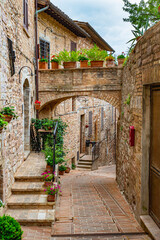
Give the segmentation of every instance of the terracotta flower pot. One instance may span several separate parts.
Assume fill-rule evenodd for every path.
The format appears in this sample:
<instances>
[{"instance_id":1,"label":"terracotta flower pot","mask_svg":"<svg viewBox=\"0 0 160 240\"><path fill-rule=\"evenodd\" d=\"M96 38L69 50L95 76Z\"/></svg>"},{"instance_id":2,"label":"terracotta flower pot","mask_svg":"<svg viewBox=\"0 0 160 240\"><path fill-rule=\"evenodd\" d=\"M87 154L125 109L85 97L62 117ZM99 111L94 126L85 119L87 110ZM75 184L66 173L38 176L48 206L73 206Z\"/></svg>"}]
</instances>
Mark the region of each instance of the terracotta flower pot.
<instances>
[{"instance_id":1,"label":"terracotta flower pot","mask_svg":"<svg viewBox=\"0 0 160 240\"><path fill-rule=\"evenodd\" d=\"M143 36L138 36L136 39L136 41L139 41L142 37Z\"/></svg>"},{"instance_id":2,"label":"terracotta flower pot","mask_svg":"<svg viewBox=\"0 0 160 240\"><path fill-rule=\"evenodd\" d=\"M59 64L57 63L59 62L51 62L51 69L58 69Z\"/></svg>"},{"instance_id":3,"label":"terracotta flower pot","mask_svg":"<svg viewBox=\"0 0 160 240\"><path fill-rule=\"evenodd\" d=\"M106 65L107 67L111 67L115 66L114 61L115 60L108 60L107 62L106 60Z\"/></svg>"},{"instance_id":4,"label":"terracotta flower pot","mask_svg":"<svg viewBox=\"0 0 160 240\"><path fill-rule=\"evenodd\" d=\"M80 67L83 68L88 68L88 60L83 60L85 61L80 61Z\"/></svg>"},{"instance_id":5,"label":"terracotta flower pot","mask_svg":"<svg viewBox=\"0 0 160 240\"><path fill-rule=\"evenodd\" d=\"M11 121L12 117L13 116L7 115L2 115L4 116L4 120L8 122L9 123Z\"/></svg>"},{"instance_id":6,"label":"terracotta flower pot","mask_svg":"<svg viewBox=\"0 0 160 240\"><path fill-rule=\"evenodd\" d=\"M103 67L103 62L105 61L91 61L91 66L92 68Z\"/></svg>"},{"instance_id":7,"label":"terracotta flower pot","mask_svg":"<svg viewBox=\"0 0 160 240\"><path fill-rule=\"evenodd\" d=\"M122 58L118 59L118 64L119 66L123 65L125 58Z\"/></svg>"},{"instance_id":8,"label":"terracotta flower pot","mask_svg":"<svg viewBox=\"0 0 160 240\"><path fill-rule=\"evenodd\" d=\"M35 109L38 110L40 109L40 104L36 103L35 105Z\"/></svg>"},{"instance_id":9,"label":"terracotta flower pot","mask_svg":"<svg viewBox=\"0 0 160 240\"><path fill-rule=\"evenodd\" d=\"M52 186L53 184L53 182L49 181L45 181L44 183L44 187Z\"/></svg>"},{"instance_id":10,"label":"terracotta flower pot","mask_svg":"<svg viewBox=\"0 0 160 240\"><path fill-rule=\"evenodd\" d=\"M65 171L59 171L59 175L64 175Z\"/></svg>"},{"instance_id":11,"label":"terracotta flower pot","mask_svg":"<svg viewBox=\"0 0 160 240\"><path fill-rule=\"evenodd\" d=\"M47 201L50 202L55 202L55 195L48 195L47 197Z\"/></svg>"},{"instance_id":12,"label":"terracotta flower pot","mask_svg":"<svg viewBox=\"0 0 160 240\"><path fill-rule=\"evenodd\" d=\"M63 65L65 69L70 68L76 68L76 62L63 62Z\"/></svg>"},{"instance_id":13,"label":"terracotta flower pot","mask_svg":"<svg viewBox=\"0 0 160 240\"><path fill-rule=\"evenodd\" d=\"M65 173L69 173L70 172L70 168L68 166L65 171Z\"/></svg>"},{"instance_id":14,"label":"terracotta flower pot","mask_svg":"<svg viewBox=\"0 0 160 240\"><path fill-rule=\"evenodd\" d=\"M46 62L39 62L39 69L48 69L48 63Z\"/></svg>"},{"instance_id":15,"label":"terracotta flower pot","mask_svg":"<svg viewBox=\"0 0 160 240\"><path fill-rule=\"evenodd\" d=\"M0 134L2 132L3 128L4 127L0 127Z\"/></svg>"},{"instance_id":16,"label":"terracotta flower pot","mask_svg":"<svg viewBox=\"0 0 160 240\"><path fill-rule=\"evenodd\" d=\"M53 170L53 167L47 164L46 166L46 170L51 172L52 174Z\"/></svg>"}]
</instances>

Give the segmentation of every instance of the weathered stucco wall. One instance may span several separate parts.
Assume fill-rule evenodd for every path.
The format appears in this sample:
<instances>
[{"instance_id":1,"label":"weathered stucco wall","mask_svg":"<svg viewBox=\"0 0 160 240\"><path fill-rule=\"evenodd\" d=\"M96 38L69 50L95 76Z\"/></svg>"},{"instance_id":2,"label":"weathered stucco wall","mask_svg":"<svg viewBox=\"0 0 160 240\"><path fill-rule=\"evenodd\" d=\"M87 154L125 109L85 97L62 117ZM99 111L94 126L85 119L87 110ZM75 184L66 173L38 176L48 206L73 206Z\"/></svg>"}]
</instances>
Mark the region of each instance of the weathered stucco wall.
<instances>
[{"instance_id":1,"label":"weathered stucco wall","mask_svg":"<svg viewBox=\"0 0 160 240\"><path fill-rule=\"evenodd\" d=\"M27 68L22 70L20 78L18 72L22 66L30 66L34 73L33 56L34 58L34 0L28 0L29 10L29 26L28 33L25 32L23 26L23 1L17 1L13 0L12 2L8 1L1 1L0 6L0 49L1 47L0 56L0 80L1 78L0 87L0 108L7 106L14 106L18 115L18 119L12 120L8 125L6 131L5 128L1 134L1 161L0 174L4 178L0 177L0 185L3 190L3 195L0 196L6 203L6 201L10 194L11 187L13 183L14 179L14 174L22 162L24 158L24 113L22 109L24 109L23 94L23 84L26 78L28 79L29 85L29 119L34 113L33 106L34 84L34 79L29 76L31 72ZM15 64L15 74L11 77L10 69L9 58L8 44L7 37L13 42L13 49L15 52L16 57Z\"/></svg>"},{"instance_id":2,"label":"weathered stucco wall","mask_svg":"<svg viewBox=\"0 0 160 240\"><path fill-rule=\"evenodd\" d=\"M158 83L160 82L160 22L159 22L147 31L139 41L131 54L127 63L123 70L122 87L122 91L121 110L120 119L118 124L117 155L117 180L121 189L124 193L128 201L131 205L135 213L138 218L144 212L144 208L147 215L148 211L148 206L142 202L149 198L146 188L149 188L148 181L149 171L144 174L144 170L147 169L148 160L144 157L148 150L144 146L148 141L144 128L142 127L145 120L144 115L146 106L143 102L145 99L144 88L148 85L150 89L151 84ZM135 146L130 148L129 141L129 127L133 125L135 128ZM131 99L129 104L124 104L129 94ZM142 132L145 137L142 140Z\"/></svg>"}]
</instances>

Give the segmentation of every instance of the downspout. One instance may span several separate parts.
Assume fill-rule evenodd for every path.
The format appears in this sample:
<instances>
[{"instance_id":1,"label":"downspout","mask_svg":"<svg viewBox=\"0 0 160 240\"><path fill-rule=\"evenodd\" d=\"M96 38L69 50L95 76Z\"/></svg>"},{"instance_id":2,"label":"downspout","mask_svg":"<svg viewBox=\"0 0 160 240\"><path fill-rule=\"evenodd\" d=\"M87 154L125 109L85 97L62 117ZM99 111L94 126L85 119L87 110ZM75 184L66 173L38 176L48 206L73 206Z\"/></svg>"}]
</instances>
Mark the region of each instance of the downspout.
<instances>
[{"instance_id":1,"label":"downspout","mask_svg":"<svg viewBox=\"0 0 160 240\"><path fill-rule=\"evenodd\" d=\"M37 47L38 43L38 13L40 13L48 9L49 7L49 5L42 9L38 10L37 11L38 5L38 4L37 0L35 0L35 57L36 63L35 74L35 78L36 94L36 100L39 100L39 95L38 91L39 87L38 80L38 51ZM37 110L36 113L36 118L39 118L39 114Z\"/></svg>"}]
</instances>

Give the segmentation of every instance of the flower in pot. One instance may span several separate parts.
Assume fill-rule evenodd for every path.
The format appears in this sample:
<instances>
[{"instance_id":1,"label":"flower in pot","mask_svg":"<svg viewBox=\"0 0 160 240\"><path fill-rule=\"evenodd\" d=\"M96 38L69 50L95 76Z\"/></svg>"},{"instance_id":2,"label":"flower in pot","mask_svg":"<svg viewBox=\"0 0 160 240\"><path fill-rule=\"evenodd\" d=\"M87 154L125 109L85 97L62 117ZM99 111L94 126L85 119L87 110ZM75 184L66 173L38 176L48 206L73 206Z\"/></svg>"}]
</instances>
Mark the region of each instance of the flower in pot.
<instances>
[{"instance_id":1,"label":"flower in pot","mask_svg":"<svg viewBox=\"0 0 160 240\"><path fill-rule=\"evenodd\" d=\"M54 69L58 69L59 63L59 56L57 55L53 55L51 58L51 68Z\"/></svg>"},{"instance_id":2,"label":"flower in pot","mask_svg":"<svg viewBox=\"0 0 160 240\"><path fill-rule=\"evenodd\" d=\"M63 64L64 68L76 68L76 61L78 61L78 52L76 51L69 51L69 52L65 50L63 51L62 51L59 53L59 57L60 61L63 61Z\"/></svg>"},{"instance_id":3,"label":"flower in pot","mask_svg":"<svg viewBox=\"0 0 160 240\"><path fill-rule=\"evenodd\" d=\"M47 164L46 166L46 170L52 172L53 172L53 149L50 147L46 147L45 151L44 149L45 155L45 160Z\"/></svg>"},{"instance_id":4,"label":"flower in pot","mask_svg":"<svg viewBox=\"0 0 160 240\"><path fill-rule=\"evenodd\" d=\"M4 118L5 121L10 122L12 118L13 119L17 119L18 117L19 116L15 113L15 109L12 105L11 107L4 107L0 113L3 114Z\"/></svg>"},{"instance_id":5,"label":"flower in pot","mask_svg":"<svg viewBox=\"0 0 160 240\"><path fill-rule=\"evenodd\" d=\"M48 69L48 59L43 57L40 59L39 60L39 69Z\"/></svg>"},{"instance_id":6,"label":"flower in pot","mask_svg":"<svg viewBox=\"0 0 160 240\"><path fill-rule=\"evenodd\" d=\"M125 55L123 51L122 54L117 56L118 64L118 65L122 66L124 62L125 59Z\"/></svg>"},{"instance_id":7,"label":"flower in pot","mask_svg":"<svg viewBox=\"0 0 160 240\"><path fill-rule=\"evenodd\" d=\"M48 194L47 199L48 202L54 202L55 200L55 195L60 191L61 193L60 188L61 187L57 184L53 184L53 186L48 186L47 189L45 189L43 190L47 193L45 194Z\"/></svg>"},{"instance_id":8,"label":"flower in pot","mask_svg":"<svg viewBox=\"0 0 160 240\"><path fill-rule=\"evenodd\" d=\"M94 47L86 51L86 53L91 63L91 67L103 67L103 63L108 54L107 51L103 50L100 50L98 46L94 45Z\"/></svg>"},{"instance_id":9,"label":"flower in pot","mask_svg":"<svg viewBox=\"0 0 160 240\"><path fill-rule=\"evenodd\" d=\"M0 116L0 134L2 131L4 127L6 130L6 127L8 123L9 122L5 121L5 119L3 115L1 113Z\"/></svg>"},{"instance_id":10,"label":"flower in pot","mask_svg":"<svg viewBox=\"0 0 160 240\"><path fill-rule=\"evenodd\" d=\"M158 12L160 15L160 3L158 6Z\"/></svg>"},{"instance_id":11,"label":"flower in pot","mask_svg":"<svg viewBox=\"0 0 160 240\"><path fill-rule=\"evenodd\" d=\"M66 167L65 173L69 173L71 169L70 168L67 164L67 163L69 160L69 158L65 164L65 168Z\"/></svg>"},{"instance_id":12,"label":"flower in pot","mask_svg":"<svg viewBox=\"0 0 160 240\"><path fill-rule=\"evenodd\" d=\"M44 181L44 186L47 187L53 185L53 182L52 181L55 175L55 171L54 174L49 171L46 171L41 174Z\"/></svg>"},{"instance_id":13,"label":"flower in pot","mask_svg":"<svg viewBox=\"0 0 160 240\"><path fill-rule=\"evenodd\" d=\"M106 65L107 67L111 67L115 66L115 62L114 64L115 60L115 56L114 58L112 55L111 53L110 55L106 57Z\"/></svg>"},{"instance_id":14,"label":"flower in pot","mask_svg":"<svg viewBox=\"0 0 160 240\"><path fill-rule=\"evenodd\" d=\"M64 175L66 168L64 165L60 165L59 168L59 175Z\"/></svg>"},{"instance_id":15,"label":"flower in pot","mask_svg":"<svg viewBox=\"0 0 160 240\"><path fill-rule=\"evenodd\" d=\"M83 50L82 50L79 55L78 58L79 63L80 61L80 67L83 68L87 68L88 66L88 60L89 60L87 56L86 55L85 51Z\"/></svg>"},{"instance_id":16,"label":"flower in pot","mask_svg":"<svg viewBox=\"0 0 160 240\"><path fill-rule=\"evenodd\" d=\"M40 109L40 106L41 102L37 100L35 102L35 109L38 110Z\"/></svg>"}]
</instances>

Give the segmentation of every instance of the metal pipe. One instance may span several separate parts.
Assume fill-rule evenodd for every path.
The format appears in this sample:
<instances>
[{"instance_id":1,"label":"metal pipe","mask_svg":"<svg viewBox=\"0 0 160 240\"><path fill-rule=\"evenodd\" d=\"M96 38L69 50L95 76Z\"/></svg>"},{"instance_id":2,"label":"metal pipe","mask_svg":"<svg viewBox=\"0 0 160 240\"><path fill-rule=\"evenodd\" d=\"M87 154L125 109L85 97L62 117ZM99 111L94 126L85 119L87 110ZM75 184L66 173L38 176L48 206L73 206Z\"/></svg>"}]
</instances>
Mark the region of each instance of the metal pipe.
<instances>
[{"instance_id":1,"label":"metal pipe","mask_svg":"<svg viewBox=\"0 0 160 240\"><path fill-rule=\"evenodd\" d=\"M48 9L49 7L49 5L41 9L38 10L37 9L35 13L37 16L39 12L40 13Z\"/></svg>"},{"instance_id":2,"label":"metal pipe","mask_svg":"<svg viewBox=\"0 0 160 240\"><path fill-rule=\"evenodd\" d=\"M56 139L56 135L58 124L58 122L56 122L56 125L53 132L53 174L54 176L55 169L55 153ZM54 177L53 177L52 181L54 181Z\"/></svg>"}]
</instances>

